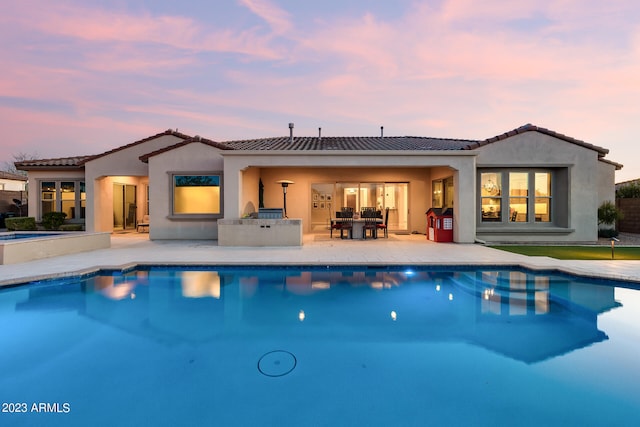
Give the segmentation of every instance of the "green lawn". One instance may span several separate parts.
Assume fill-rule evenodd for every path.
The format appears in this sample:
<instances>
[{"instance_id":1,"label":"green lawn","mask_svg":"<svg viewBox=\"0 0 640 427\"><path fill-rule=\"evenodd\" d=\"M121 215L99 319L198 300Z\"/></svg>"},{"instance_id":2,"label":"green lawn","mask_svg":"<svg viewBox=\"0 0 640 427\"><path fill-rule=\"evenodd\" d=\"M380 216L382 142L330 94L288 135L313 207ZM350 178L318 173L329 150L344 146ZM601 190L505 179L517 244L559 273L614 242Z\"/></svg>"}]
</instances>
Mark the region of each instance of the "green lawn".
<instances>
[{"instance_id":1,"label":"green lawn","mask_svg":"<svg viewBox=\"0 0 640 427\"><path fill-rule=\"evenodd\" d=\"M607 246L492 246L493 248L529 256L546 256L558 259L577 260L612 260L612 252L611 247ZM629 247L617 246L614 251L616 260L640 260L640 247Z\"/></svg>"}]
</instances>

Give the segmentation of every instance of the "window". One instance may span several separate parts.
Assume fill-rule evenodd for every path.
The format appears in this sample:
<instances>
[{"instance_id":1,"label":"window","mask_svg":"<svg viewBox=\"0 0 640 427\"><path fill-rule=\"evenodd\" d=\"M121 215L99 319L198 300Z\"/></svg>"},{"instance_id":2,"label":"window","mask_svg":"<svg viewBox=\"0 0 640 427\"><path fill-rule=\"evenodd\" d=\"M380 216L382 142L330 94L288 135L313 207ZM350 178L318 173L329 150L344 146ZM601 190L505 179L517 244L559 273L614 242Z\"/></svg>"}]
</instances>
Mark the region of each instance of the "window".
<instances>
[{"instance_id":1,"label":"window","mask_svg":"<svg viewBox=\"0 0 640 427\"><path fill-rule=\"evenodd\" d=\"M437 208L442 208L444 204L443 181L441 180L433 180L432 183L432 207Z\"/></svg>"},{"instance_id":2,"label":"window","mask_svg":"<svg viewBox=\"0 0 640 427\"><path fill-rule=\"evenodd\" d=\"M60 183L60 192L61 212L66 213L66 218L73 218L76 202L76 192L75 187L76 183L72 181L66 181Z\"/></svg>"},{"instance_id":3,"label":"window","mask_svg":"<svg viewBox=\"0 0 640 427\"><path fill-rule=\"evenodd\" d=\"M49 212L65 212L67 220L80 220L85 218L86 196L85 183L82 181L40 181L40 214L41 216Z\"/></svg>"},{"instance_id":4,"label":"window","mask_svg":"<svg viewBox=\"0 0 640 427\"><path fill-rule=\"evenodd\" d=\"M518 224L545 223L552 223L552 172L525 170L488 171L480 173L480 197L481 223L497 222Z\"/></svg>"},{"instance_id":5,"label":"window","mask_svg":"<svg viewBox=\"0 0 640 427\"><path fill-rule=\"evenodd\" d=\"M222 174L216 174L199 175L183 174L172 174L173 200L172 213L175 215L211 215L222 216L222 195L221 188Z\"/></svg>"},{"instance_id":6,"label":"window","mask_svg":"<svg viewBox=\"0 0 640 427\"><path fill-rule=\"evenodd\" d=\"M454 190L453 177L449 177L444 179L440 179L432 181L432 207L437 208L452 208L453 206Z\"/></svg>"},{"instance_id":7,"label":"window","mask_svg":"<svg viewBox=\"0 0 640 427\"><path fill-rule=\"evenodd\" d=\"M481 202L482 222L500 222L502 219L502 201L501 197L502 193L502 173L489 172L491 173L482 173L480 181L481 183Z\"/></svg>"},{"instance_id":8,"label":"window","mask_svg":"<svg viewBox=\"0 0 640 427\"><path fill-rule=\"evenodd\" d=\"M547 172L541 172L539 173L535 173L535 205L534 209L535 219L536 222L551 222L551 174Z\"/></svg>"},{"instance_id":9,"label":"window","mask_svg":"<svg viewBox=\"0 0 640 427\"><path fill-rule=\"evenodd\" d=\"M41 216L47 213L56 211L56 182L50 181L41 182Z\"/></svg>"},{"instance_id":10,"label":"window","mask_svg":"<svg viewBox=\"0 0 640 427\"><path fill-rule=\"evenodd\" d=\"M509 222L528 222L528 173L518 172L511 172L509 175Z\"/></svg>"}]
</instances>

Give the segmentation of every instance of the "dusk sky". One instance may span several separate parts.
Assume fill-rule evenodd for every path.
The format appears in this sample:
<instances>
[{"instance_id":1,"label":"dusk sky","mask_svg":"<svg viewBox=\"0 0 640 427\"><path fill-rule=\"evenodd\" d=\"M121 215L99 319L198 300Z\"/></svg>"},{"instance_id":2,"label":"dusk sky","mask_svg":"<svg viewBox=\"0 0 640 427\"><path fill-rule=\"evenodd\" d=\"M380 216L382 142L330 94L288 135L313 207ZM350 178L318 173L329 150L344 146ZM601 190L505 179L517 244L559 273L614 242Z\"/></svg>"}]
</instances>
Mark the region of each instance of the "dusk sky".
<instances>
[{"instance_id":1,"label":"dusk sky","mask_svg":"<svg viewBox=\"0 0 640 427\"><path fill-rule=\"evenodd\" d=\"M288 122L295 122L295 135L315 136L321 126L323 136L378 136L383 125L387 136L405 135L473 139L485 139L530 123L609 149L608 159L625 165L616 175L616 182L640 178L639 130L640 112L640 5L637 0L475 0L322 0L189 0L23 0L3 3L0 25L2 71L0 75L0 125L4 136L0 149L0 164L11 161L15 154L22 153L42 158L95 154L171 129L220 141L289 135Z\"/></svg>"}]
</instances>

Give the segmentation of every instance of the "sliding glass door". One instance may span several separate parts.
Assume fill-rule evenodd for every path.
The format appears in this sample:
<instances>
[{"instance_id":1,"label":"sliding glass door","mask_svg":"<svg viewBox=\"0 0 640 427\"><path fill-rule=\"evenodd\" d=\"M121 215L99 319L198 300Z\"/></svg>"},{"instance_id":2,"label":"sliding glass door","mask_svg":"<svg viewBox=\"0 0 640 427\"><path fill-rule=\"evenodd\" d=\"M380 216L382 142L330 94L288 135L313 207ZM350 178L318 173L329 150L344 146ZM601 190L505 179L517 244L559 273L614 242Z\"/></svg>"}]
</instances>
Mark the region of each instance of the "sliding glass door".
<instances>
[{"instance_id":1,"label":"sliding glass door","mask_svg":"<svg viewBox=\"0 0 640 427\"><path fill-rule=\"evenodd\" d=\"M113 230L120 230L135 229L136 225L137 212L136 199L136 186L116 183L113 188Z\"/></svg>"},{"instance_id":2,"label":"sliding glass door","mask_svg":"<svg viewBox=\"0 0 640 427\"><path fill-rule=\"evenodd\" d=\"M389 209L388 229L392 231L403 232L408 232L409 228L408 219L409 214L408 191L408 183L384 183L384 207Z\"/></svg>"},{"instance_id":3,"label":"sliding glass door","mask_svg":"<svg viewBox=\"0 0 640 427\"><path fill-rule=\"evenodd\" d=\"M335 217L335 213L343 207L351 207L357 212L366 207L373 207L384 215L386 208L389 208L388 229L395 232L408 232L409 228L408 217L409 217L408 186L407 182L395 183L349 182L338 182L334 184L312 184L312 227L323 225L326 226L327 222L326 218Z\"/></svg>"}]
</instances>

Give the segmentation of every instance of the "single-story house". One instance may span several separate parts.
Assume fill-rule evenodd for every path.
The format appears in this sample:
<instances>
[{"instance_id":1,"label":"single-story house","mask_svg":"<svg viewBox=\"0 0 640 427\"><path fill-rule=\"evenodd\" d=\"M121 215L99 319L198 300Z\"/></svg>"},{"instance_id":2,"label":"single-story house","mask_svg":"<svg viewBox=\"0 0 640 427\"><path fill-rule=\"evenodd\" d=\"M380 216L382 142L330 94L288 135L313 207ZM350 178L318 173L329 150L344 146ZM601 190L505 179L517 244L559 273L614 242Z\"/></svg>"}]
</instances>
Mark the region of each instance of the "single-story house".
<instances>
[{"instance_id":1,"label":"single-story house","mask_svg":"<svg viewBox=\"0 0 640 427\"><path fill-rule=\"evenodd\" d=\"M29 211L38 221L46 211L65 211L70 222L84 222L87 232L134 230L144 216L149 215L149 239L218 239L218 220L243 218L257 211L260 206L282 208L285 196L287 217L301 219L303 233L327 232L331 219L341 207L389 209L388 229L390 233L425 233L427 222L425 212L431 208L453 208L453 241L458 242L596 242L598 229L597 210L602 202L615 200L615 171L623 166L604 158L609 150L530 124L488 139L470 140L417 137L352 137L294 136L292 123L289 136L220 142L169 130L96 155L16 162L16 168L27 171L30 184ZM280 180L292 181L284 195Z\"/></svg>"}]
</instances>

